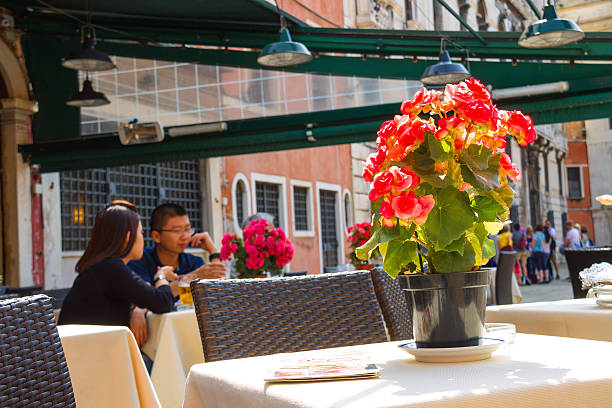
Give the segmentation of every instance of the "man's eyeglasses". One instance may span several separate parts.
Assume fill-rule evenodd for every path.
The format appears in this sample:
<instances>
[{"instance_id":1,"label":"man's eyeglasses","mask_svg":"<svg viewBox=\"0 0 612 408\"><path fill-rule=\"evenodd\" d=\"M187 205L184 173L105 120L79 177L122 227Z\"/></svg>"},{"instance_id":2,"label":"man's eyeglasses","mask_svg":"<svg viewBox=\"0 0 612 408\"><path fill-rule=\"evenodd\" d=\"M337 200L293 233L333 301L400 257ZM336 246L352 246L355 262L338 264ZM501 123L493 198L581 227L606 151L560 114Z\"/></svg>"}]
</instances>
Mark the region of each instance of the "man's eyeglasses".
<instances>
[{"instance_id":1,"label":"man's eyeglasses","mask_svg":"<svg viewBox=\"0 0 612 408\"><path fill-rule=\"evenodd\" d=\"M194 234L195 230L192 228L188 228L184 229L156 229L156 231L161 232L167 232L172 233L178 235L188 235L190 236Z\"/></svg>"}]
</instances>

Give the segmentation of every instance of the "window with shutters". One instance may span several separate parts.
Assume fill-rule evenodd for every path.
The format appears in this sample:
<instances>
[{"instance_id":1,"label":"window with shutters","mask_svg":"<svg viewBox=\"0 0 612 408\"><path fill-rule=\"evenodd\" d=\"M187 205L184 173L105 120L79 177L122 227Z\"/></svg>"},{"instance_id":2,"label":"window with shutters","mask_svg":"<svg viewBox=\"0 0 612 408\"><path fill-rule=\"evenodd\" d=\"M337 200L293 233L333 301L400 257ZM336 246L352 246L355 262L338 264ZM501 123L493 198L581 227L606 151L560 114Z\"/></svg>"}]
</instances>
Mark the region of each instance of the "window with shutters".
<instances>
[{"instance_id":1,"label":"window with shutters","mask_svg":"<svg viewBox=\"0 0 612 408\"><path fill-rule=\"evenodd\" d=\"M577 167L566 167L568 193L568 198L579 198L583 197L581 178L581 168L576 166Z\"/></svg>"},{"instance_id":2,"label":"window with shutters","mask_svg":"<svg viewBox=\"0 0 612 408\"><path fill-rule=\"evenodd\" d=\"M303 181L291 180L292 209L293 229L294 236L307 237L305 236L314 237L313 218L312 189L312 183Z\"/></svg>"}]
</instances>

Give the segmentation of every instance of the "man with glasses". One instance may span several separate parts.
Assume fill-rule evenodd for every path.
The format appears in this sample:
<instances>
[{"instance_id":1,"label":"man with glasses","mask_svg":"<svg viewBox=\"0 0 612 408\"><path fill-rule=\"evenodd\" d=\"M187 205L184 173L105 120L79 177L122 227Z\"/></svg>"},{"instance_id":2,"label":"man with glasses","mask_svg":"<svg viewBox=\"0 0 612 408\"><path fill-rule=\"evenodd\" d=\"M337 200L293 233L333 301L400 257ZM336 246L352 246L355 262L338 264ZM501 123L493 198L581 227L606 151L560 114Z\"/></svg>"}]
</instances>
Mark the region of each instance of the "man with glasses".
<instances>
[{"instance_id":1,"label":"man with glasses","mask_svg":"<svg viewBox=\"0 0 612 408\"><path fill-rule=\"evenodd\" d=\"M181 205L167 203L159 206L154 209L151 216L151 235L156 244L152 247L145 248L141 259L129 262L127 266L147 282L153 285L162 276L169 282L178 279L186 279L190 281L196 278L201 279L209 279L222 278L226 276L226 268L220 259L220 253L207 232L195 234L186 211ZM136 307L132 311L130 321L130 328L134 334L139 347L147 341L146 310ZM210 262L206 263L199 257L183 251L189 246L198 247L208 252ZM160 269L163 273L154 278ZM148 366L149 372L152 361Z\"/></svg>"},{"instance_id":2,"label":"man with glasses","mask_svg":"<svg viewBox=\"0 0 612 408\"><path fill-rule=\"evenodd\" d=\"M166 203L155 208L151 216L151 235L156 245L144 249L143 256L140 260L131 262L127 265L144 280L153 284L153 278L159 269L163 268L167 270L169 275L176 274L180 276L188 273L192 277L203 279L225 278L226 270L225 266L220 260L220 254L208 233L204 232L195 234L186 211L181 205ZM189 246L198 247L208 252L210 262L206 263L199 257L183 251Z\"/></svg>"}]
</instances>

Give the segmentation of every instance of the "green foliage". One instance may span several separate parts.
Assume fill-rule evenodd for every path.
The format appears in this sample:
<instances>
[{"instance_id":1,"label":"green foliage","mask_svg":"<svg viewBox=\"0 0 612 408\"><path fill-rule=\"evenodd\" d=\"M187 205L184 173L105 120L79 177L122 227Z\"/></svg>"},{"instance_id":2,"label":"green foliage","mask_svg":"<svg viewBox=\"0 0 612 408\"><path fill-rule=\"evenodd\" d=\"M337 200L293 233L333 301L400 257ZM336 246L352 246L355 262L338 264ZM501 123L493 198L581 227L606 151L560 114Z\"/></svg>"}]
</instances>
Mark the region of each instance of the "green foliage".
<instances>
[{"instance_id":1,"label":"green foliage","mask_svg":"<svg viewBox=\"0 0 612 408\"><path fill-rule=\"evenodd\" d=\"M395 240L382 243L379 247L380 252L383 258L383 269L394 279L399 273L408 268L411 263L412 265L412 269L416 268L416 264L418 263L417 244L413 241L406 241Z\"/></svg>"},{"instance_id":2,"label":"green foliage","mask_svg":"<svg viewBox=\"0 0 612 408\"><path fill-rule=\"evenodd\" d=\"M453 154L452 147L450 142L446 140L439 141L436 137L427 131L427 141L430 153L430 156L432 160L439 162L447 161L451 158Z\"/></svg>"},{"instance_id":3,"label":"green foliage","mask_svg":"<svg viewBox=\"0 0 612 408\"><path fill-rule=\"evenodd\" d=\"M399 273L412 272L420 270L419 253L427 261L432 273L445 273L470 270L486 263L495 253L494 243L488 236L499 231L508 217L514 194L508 184L508 178L517 179L520 171L502 151L508 135L516 137L522 145L533 142L535 134L531 120L519 112L503 112L498 110L487 96L487 89L478 81L473 79L450 88L445 94L426 89L419 91L413 100L402 103L402 115L384 123L379 133L377 152L366 161L364 176L371 186L375 196L382 198L373 204L373 233L371 239L356 251L359 259L367 259L376 249L381 253L385 271L395 278ZM490 105L490 111L478 108L482 103Z\"/></svg>"},{"instance_id":4,"label":"green foliage","mask_svg":"<svg viewBox=\"0 0 612 408\"><path fill-rule=\"evenodd\" d=\"M469 202L468 194L452 187L435 190L434 197L436 202L435 206L430 212L426 222L420 229L427 240L430 241L437 250L443 249L461 236L467 229L471 227L475 217L473 209L470 207Z\"/></svg>"}]
</instances>

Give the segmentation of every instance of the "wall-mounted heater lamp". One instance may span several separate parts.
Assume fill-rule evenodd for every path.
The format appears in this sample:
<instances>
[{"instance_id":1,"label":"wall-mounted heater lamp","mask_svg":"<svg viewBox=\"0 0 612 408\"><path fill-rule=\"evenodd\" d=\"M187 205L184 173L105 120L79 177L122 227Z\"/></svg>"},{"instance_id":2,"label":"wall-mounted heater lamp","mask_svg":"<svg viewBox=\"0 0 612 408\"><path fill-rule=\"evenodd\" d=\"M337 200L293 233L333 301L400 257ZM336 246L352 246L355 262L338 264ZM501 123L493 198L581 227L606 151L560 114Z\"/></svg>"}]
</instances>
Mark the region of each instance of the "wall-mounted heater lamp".
<instances>
[{"instance_id":1,"label":"wall-mounted heater lamp","mask_svg":"<svg viewBox=\"0 0 612 408\"><path fill-rule=\"evenodd\" d=\"M509 99L514 98L540 95L567 92L569 89L569 84L566 80L557 82L533 85L518 87L499 89L494 89L491 94L493 100Z\"/></svg>"},{"instance_id":2,"label":"wall-mounted heater lamp","mask_svg":"<svg viewBox=\"0 0 612 408\"><path fill-rule=\"evenodd\" d=\"M214 122L212 123L208 123L186 126L178 127L174 127L168 130L168 135L172 137L176 137L185 136L208 133L214 133L227 131L228 127L226 122Z\"/></svg>"},{"instance_id":3,"label":"wall-mounted heater lamp","mask_svg":"<svg viewBox=\"0 0 612 408\"><path fill-rule=\"evenodd\" d=\"M120 125L118 130L120 142L124 145L130 145L160 142L164 139L164 131L162 126L159 122L141 123L135 123L132 122Z\"/></svg>"}]
</instances>

